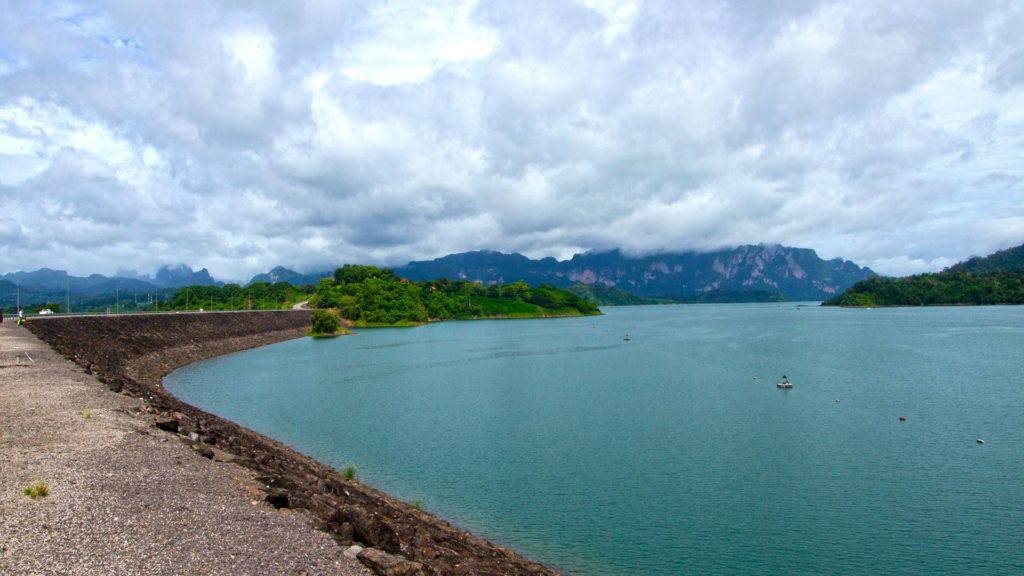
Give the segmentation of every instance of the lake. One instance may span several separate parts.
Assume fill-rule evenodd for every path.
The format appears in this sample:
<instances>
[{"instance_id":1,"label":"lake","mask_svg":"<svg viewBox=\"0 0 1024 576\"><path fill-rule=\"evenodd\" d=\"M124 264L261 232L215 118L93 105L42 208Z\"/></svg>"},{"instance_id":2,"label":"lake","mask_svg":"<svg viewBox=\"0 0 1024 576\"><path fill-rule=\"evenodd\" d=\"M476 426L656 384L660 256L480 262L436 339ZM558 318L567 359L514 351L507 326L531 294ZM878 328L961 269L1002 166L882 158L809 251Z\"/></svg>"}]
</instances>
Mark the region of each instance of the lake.
<instances>
[{"instance_id":1,"label":"lake","mask_svg":"<svg viewBox=\"0 0 1024 576\"><path fill-rule=\"evenodd\" d=\"M361 480L568 574L1024 574L1024 307L913 308L858 310L772 303L605 308L606 316L565 319L450 322L415 328L364 330L350 337L296 340L192 364L166 377L165 385L182 399L282 441L339 469L353 464ZM774 387L784 373L795 384L791 391Z\"/></svg>"}]
</instances>

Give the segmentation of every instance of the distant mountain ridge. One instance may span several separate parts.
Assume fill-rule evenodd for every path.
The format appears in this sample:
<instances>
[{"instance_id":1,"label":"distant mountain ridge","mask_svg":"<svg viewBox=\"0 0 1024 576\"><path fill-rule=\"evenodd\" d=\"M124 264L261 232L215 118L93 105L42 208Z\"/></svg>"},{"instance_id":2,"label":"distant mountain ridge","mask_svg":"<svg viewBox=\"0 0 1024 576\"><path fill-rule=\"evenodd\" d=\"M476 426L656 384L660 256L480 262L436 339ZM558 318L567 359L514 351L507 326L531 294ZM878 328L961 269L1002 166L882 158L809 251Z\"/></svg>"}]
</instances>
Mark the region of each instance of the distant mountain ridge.
<instances>
[{"instance_id":1,"label":"distant mountain ridge","mask_svg":"<svg viewBox=\"0 0 1024 576\"><path fill-rule=\"evenodd\" d=\"M127 292L135 291L143 292L194 285L224 285L213 279L205 268L195 271L185 264L173 266L163 266L157 272L155 277L143 276L124 277L118 276L109 277L99 274L93 274L87 277L78 277L70 275L65 271L45 268L30 272L21 271L0 275L0 280L5 280L29 290L44 291L68 291L72 294L88 296L120 290Z\"/></svg>"},{"instance_id":2,"label":"distant mountain ridge","mask_svg":"<svg viewBox=\"0 0 1024 576\"><path fill-rule=\"evenodd\" d=\"M199 286L222 286L224 282L219 282L213 279L206 268L195 271L190 267L184 264L180 264L176 266L163 266L157 272L154 281L155 284L162 287L175 288L198 285Z\"/></svg>"},{"instance_id":3,"label":"distant mountain ridge","mask_svg":"<svg viewBox=\"0 0 1024 576\"><path fill-rule=\"evenodd\" d=\"M277 266L268 272L255 275L248 281L247 285L262 282L273 284L281 282L286 282L295 286L314 285L318 284L320 279L332 276L334 270L307 274L303 274L289 269L282 266Z\"/></svg>"},{"instance_id":4,"label":"distant mountain ridge","mask_svg":"<svg viewBox=\"0 0 1024 576\"><path fill-rule=\"evenodd\" d=\"M224 285L212 278L206 268L196 271L185 265L161 267L154 278L135 274L131 277L114 276L110 277L98 274L81 277L72 276L65 271L45 268L30 272L21 271L0 275L0 308L13 309L19 304L23 306L55 302L62 303L75 303L79 308L86 299L94 305L106 299L112 302L137 297L155 295L163 291L194 285Z\"/></svg>"},{"instance_id":5,"label":"distant mountain ridge","mask_svg":"<svg viewBox=\"0 0 1024 576\"><path fill-rule=\"evenodd\" d=\"M822 260L814 250L773 245L749 245L736 248L703 253L693 252L667 253L631 258L618 250L578 254L564 262L550 257L535 261L522 255L483 251L454 254L429 261L417 261L394 269L397 274L411 280L424 280L438 278L477 280L485 284L508 283L521 280L533 285L548 283L560 287L568 287L575 283L613 287L635 295L701 301L700 296L709 293L734 296L725 299L744 300L747 293L767 294L780 294L788 300L824 300L842 292L856 282L876 275L870 269L842 259Z\"/></svg>"}]
</instances>

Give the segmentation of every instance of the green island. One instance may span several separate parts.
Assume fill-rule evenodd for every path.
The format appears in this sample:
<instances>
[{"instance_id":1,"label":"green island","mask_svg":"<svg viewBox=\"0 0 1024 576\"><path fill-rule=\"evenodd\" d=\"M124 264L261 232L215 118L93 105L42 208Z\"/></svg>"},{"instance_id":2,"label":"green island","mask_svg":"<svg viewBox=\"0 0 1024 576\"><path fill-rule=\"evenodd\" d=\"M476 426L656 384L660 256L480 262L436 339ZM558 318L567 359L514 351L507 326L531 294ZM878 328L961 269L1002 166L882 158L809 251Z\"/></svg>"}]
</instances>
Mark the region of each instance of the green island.
<instances>
[{"instance_id":1,"label":"green island","mask_svg":"<svg viewBox=\"0 0 1024 576\"><path fill-rule=\"evenodd\" d=\"M433 321L496 318L528 318L599 315L600 311L596 305L577 295L550 285L530 286L524 282L486 286L478 282L442 279L413 282L400 278L389 269L363 265L345 265L335 271L333 277L321 280L309 302L312 308L336 310L339 316L356 327L413 326Z\"/></svg>"},{"instance_id":2,"label":"green island","mask_svg":"<svg viewBox=\"0 0 1024 576\"><path fill-rule=\"evenodd\" d=\"M958 305L1024 304L1024 245L997 252L987 257L975 257L937 273L928 273L899 278L875 277L856 283L842 294L822 303L827 306L863 307Z\"/></svg>"}]
</instances>

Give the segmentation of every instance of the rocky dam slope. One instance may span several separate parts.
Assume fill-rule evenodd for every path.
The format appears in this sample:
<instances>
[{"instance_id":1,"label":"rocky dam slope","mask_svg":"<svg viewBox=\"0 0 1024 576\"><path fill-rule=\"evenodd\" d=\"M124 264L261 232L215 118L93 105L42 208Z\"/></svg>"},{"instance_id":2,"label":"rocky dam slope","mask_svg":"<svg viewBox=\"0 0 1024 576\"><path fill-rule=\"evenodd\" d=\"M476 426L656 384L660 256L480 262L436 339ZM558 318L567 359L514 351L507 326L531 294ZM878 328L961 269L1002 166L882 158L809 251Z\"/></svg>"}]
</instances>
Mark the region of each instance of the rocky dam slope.
<instances>
[{"instance_id":1,"label":"rocky dam slope","mask_svg":"<svg viewBox=\"0 0 1024 576\"><path fill-rule=\"evenodd\" d=\"M468 533L355 480L348 480L331 468L265 436L180 401L161 386L162 377L177 367L211 357L301 336L309 329L310 311L287 311L39 318L30 321L29 329L63 356L78 364L113 391L142 399L155 418L155 426L176 434L194 449L195 458L223 458L255 471L264 488L266 501L278 508L307 509L339 544L366 546L359 558L382 574L491 575L556 574L556 572Z\"/></svg>"}]
</instances>

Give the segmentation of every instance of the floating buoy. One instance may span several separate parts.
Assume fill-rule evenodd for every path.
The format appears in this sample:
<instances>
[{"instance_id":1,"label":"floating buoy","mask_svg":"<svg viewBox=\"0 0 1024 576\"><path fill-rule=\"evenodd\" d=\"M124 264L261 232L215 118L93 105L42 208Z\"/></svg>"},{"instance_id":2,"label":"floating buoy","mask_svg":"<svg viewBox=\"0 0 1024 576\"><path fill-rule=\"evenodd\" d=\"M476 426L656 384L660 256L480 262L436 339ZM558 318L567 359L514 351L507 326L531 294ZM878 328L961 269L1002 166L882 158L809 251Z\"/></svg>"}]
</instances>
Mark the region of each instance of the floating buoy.
<instances>
[{"instance_id":1,"label":"floating buoy","mask_svg":"<svg viewBox=\"0 0 1024 576\"><path fill-rule=\"evenodd\" d=\"M985 444L985 440L978 438L977 440L976 438L976 443L981 444Z\"/></svg>"},{"instance_id":2,"label":"floating buoy","mask_svg":"<svg viewBox=\"0 0 1024 576\"><path fill-rule=\"evenodd\" d=\"M904 422L906 421L906 417L904 416L899 416L899 418L898 418L900 422Z\"/></svg>"}]
</instances>

